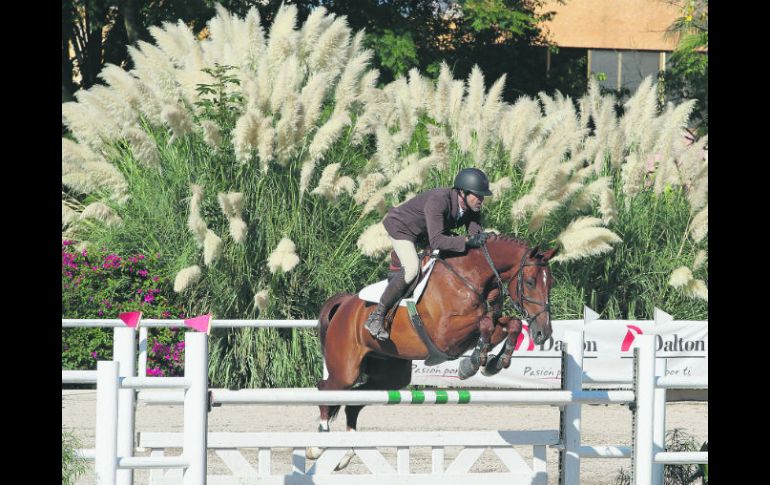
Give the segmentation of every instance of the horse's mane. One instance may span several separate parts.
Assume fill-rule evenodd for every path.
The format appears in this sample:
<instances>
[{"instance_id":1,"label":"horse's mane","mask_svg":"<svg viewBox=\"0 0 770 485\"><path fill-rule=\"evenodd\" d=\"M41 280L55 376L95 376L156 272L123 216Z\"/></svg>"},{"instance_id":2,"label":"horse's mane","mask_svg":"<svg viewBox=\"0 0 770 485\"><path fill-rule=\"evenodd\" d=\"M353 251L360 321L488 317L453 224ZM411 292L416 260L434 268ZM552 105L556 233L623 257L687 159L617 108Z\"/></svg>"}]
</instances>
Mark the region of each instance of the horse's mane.
<instances>
[{"instance_id":1,"label":"horse's mane","mask_svg":"<svg viewBox=\"0 0 770 485\"><path fill-rule=\"evenodd\" d=\"M528 242L509 235L492 233L489 240L493 240L497 239L503 241L512 243L516 245L521 246L530 247Z\"/></svg>"}]
</instances>

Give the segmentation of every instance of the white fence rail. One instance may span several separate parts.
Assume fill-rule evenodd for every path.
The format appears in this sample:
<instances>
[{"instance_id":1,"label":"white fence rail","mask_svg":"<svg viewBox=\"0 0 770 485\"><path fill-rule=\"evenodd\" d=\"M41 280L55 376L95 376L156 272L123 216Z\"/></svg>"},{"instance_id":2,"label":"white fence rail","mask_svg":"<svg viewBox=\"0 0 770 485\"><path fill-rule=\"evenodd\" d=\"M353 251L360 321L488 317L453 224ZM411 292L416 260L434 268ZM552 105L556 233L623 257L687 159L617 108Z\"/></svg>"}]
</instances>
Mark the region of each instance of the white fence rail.
<instances>
[{"instance_id":1,"label":"white fence rail","mask_svg":"<svg viewBox=\"0 0 770 485\"><path fill-rule=\"evenodd\" d=\"M642 335L636 341L634 391L611 391L583 390L583 333L573 331L566 333L564 356L563 390L517 391L323 391L288 389L242 390L207 389L208 350L206 334L187 333L185 378L148 378L132 376L136 357L136 329L115 328L115 356L120 362L100 362L97 374L97 450L79 450L81 456L95 458L97 475L105 483L132 484L131 470L135 468L177 468L182 470L154 474L155 483L205 483L207 436L216 440L207 444L209 448L221 447L225 462L244 464L234 456L238 444L251 443L260 450L259 477L269 472L270 448L282 444L295 450L295 463L303 465L303 479L295 477L286 483L328 483L318 479L329 464L336 465L352 448L369 467L381 471L383 480L393 472L409 484L408 469L409 446L390 443L398 448L397 470L383 466L381 458L374 458L374 446L389 446L387 433L342 433L345 437L332 437L337 433L296 433L289 437L270 433L206 433L206 414L211 404L268 404L297 405L340 404L385 405L418 403L521 405L543 404L562 407L561 429L557 431L532 431L522 435L533 439L528 444L535 446L533 464L520 467L535 483L545 483L545 445L561 450L561 484L579 484L580 458L632 458L634 484L662 483L662 464L707 463L708 453L665 453L665 390L673 388L708 388L707 380L674 376L662 377L656 368L654 336ZM154 449L152 457L132 457L134 441L133 409L137 393L139 397L149 402L185 403L185 430L182 457L166 457L151 444L179 443L180 437L166 433L142 433L138 445ZM581 444L580 406L586 404L632 404L634 412L633 446L585 446ZM470 468L486 447L493 449L507 465L521 462L521 457L499 449L500 442L482 433L460 434L455 437L443 434L443 446L466 439L466 450L447 468L436 464L443 461L443 448L429 444L434 450L434 473L448 479L452 473ZM298 449L310 445L330 448L308 472L304 473L304 454L300 459ZM63 382L84 378L63 370ZM419 433L423 442L431 442L431 433ZM170 391L147 391L158 387L174 389ZM545 444L535 436L549 436ZM223 477L224 481L211 483L237 483ZM124 360L129 371L122 372Z\"/></svg>"}]
</instances>

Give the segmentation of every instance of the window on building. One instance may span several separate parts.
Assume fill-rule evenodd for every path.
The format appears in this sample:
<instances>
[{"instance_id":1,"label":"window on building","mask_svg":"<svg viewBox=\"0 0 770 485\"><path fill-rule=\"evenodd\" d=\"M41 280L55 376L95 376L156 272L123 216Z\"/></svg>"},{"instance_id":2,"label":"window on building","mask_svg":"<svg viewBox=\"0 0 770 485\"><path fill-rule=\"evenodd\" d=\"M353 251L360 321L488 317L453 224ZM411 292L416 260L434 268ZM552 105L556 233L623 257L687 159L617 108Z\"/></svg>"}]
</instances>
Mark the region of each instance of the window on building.
<instances>
[{"instance_id":1,"label":"window on building","mask_svg":"<svg viewBox=\"0 0 770 485\"><path fill-rule=\"evenodd\" d=\"M599 84L604 88L617 91L621 90L634 93L644 78L651 75L655 79L660 71L660 67L667 57L665 52L651 51L609 50L598 50L590 49L588 57L588 72L592 75L596 75L599 80Z\"/></svg>"}]
</instances>

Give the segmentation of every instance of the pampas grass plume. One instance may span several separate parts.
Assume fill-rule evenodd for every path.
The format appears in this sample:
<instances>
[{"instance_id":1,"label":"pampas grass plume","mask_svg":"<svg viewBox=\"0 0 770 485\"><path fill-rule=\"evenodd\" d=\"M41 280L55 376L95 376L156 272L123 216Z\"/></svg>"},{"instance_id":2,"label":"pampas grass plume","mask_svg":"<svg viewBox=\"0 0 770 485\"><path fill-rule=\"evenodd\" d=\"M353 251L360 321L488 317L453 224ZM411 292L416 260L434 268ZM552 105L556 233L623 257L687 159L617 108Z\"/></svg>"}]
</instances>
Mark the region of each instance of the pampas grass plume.
<instances>
[{"instance_id":1,"label":"pampas grass plume","mask_svg":"<svg viewBox=\"0 0 770 485\"><path fill-rule=\"evenodd\" d=\"M693 279L686 285L684 289L685 293L688 297L701 299L708 302L708 289L704 281L700 279Z\"/></svg>"},{"instance_id":2,"label":"pampas grass plume","mask_svg":"<svg viewBox=\"0 0 770 485\"><path fill-rule=\"evenodd\" d=\"M577 219L570 224L557 238L563 249L561 253L551 260L564 262L594 256L608 252L613 249L609 244L623 242L619 236L608 229L602 227L598 227L602 222L599 218L583 217Z\"/></svg>"},{"instance_id":3,"label":"pampas grass plume","mask_svg":"<svg viewBox=\"0 0 770 485\"><path fill-rule=\"evenodd\" d=\"M221 256L223 243L221 238L220 238L212 231L208 228L203 245L204 251L204 265L209 266L215 262Z\"/></svg>"},{"instance_id":4,"label":"pampas grass plume","mask_svg":"<svg viewBox=\"0 0 770 485\"><path fill-rule=\"evenodd\" d=\"M193 265L182 270L176 275L174 283L174 290L176 293L180 293L189 288L193 285L198 282L202 274L201 269L198 265Z\"/></svg>"},{"instance_id":5,"label":"pampas grass plume","mask_svg":"<svg viewBox=\"0 0 770 485\"><path fill-rule=\"evenodd\" d=\"M261 312L265 311L268 305L268 289L262 289L255 294L254 299L254 304L259 310Z\"/></svg>"},{"instance_id":6,"label":"pampas grass plume","mask_svg":"<svg viewBox=\"0 0 770 485\"><path fill-rule=\"evenodd\" d=\"M190 213L188 219L188 227L196 239L199 246L202 246L206 237L208 227L201 217L199 212L201 202L203 198L203 188L199 185L191 184L191 190L193 194L190 200Z\"/></svg>"},{"instance_id":7,"label":"pampas grass plume","mask_svg":"<svg viewBox=\"0 0 770 485\"><path fill-rule=\"evenodd\" d=\"M386 177L382 174L378 172L373 172L362 179L364 180L359 179L359 186L353 197L355 202L360 205L364 204L373 196L386 180Z\"/></svg>"},{"instance_id":8,"label":"pampas grass plume","mask_svg":"<svg viewBox=\"0 0 770 485\"><path fill-rule=\"evenodd\" d=\"M703 250L699 250L697 254L696 255L693 265L693 271L695 271L699 269L706 261L707 257L707 253Z\"/></svg>"},{"instance_id":9,"label":"pampas grass plume","mask_svg":"<svg viewBox=\"0 0 770 485\"><path fill-rule=\"evenodd\" d=\"M512 187L512 183L509 177L506 176L494 182L490 183L489 189L493 194L487 198L499 197L502 193L506 191Z\"/></svg>"},{"instance_id":10,"label":"pampas grass plume","mask_svg":"<svg viewBox=\"0 0 770 485\"><path fill-rule=\"evenodd\" d=\"M392 248L392 244L382 222L379 222L368 227L359 238L356 244L361 253L367 256L373 257L387 252Z\"/></svg>"},{"instance_id":11,"label":"pampas grass plume","mask_svg":"<svg viewBox=\"0 0 770 485\"><path fill-rule=\"evenodd\" d=\"M242 219L238 218L229 218L230 229L230 233L232 237L235 242L241 244L245 243L248 230L247 225Z\"/></svg>"},{"instance_id":12,"label":"pampas grass plume","mask_svg":"<svg viewBox=\"0 0 770 485\"><path fill-rule=\"evenodd\" d=\"M213 122L209 120L204 120L201 124L203 131L203 137L206 144L215 149L219 148L222 142L222 138L220 130L218 126Z\"/></svg>"},{"instance_id":13,"label":"pampas grass plume","mask_svg":"<svg viewBox=\"0 0 770 485\"><path fill-rule=\"evenodd\" d=\"M706 205L704 209L699 212L693 219L691 224L690 233L691 237L695 242L699 242L707 235L708 231L708 205Z\"/></svg>"},{"instance_id":14,"label":"pampas grass plume","mask_svg":"<svg viewBox=\"0 0 770 485\"><path fill-rule=\"evenodd\" d=\"M299 257L295 254L296 246L289 238L283 237L276 248L271 254L268 259L268 266L272 274L274 274L279 271L286 272L291 271L299 262Z\"/></svg>"},{"instance_id":15,"label":"pampas grass plume","mask_svg":"<svg viewBox=\"0 0 770 485\"><path fill-rule=\"evenodd\" d=\"M99 202L94 202L85 207L85 208L79 217L80 220L91 219L95 219L103 222L109 226L115 226L121 224L122 220L111 208L104 204Z\"/></svg>"},{"instance_id":16,"label":"pampas grass plume","mask_svg":"<svg viewBox=\"0 0 770 485\"><path fill-rule=\"evenodd\" d=\"M689 282L693 280L693 276L691 270L687 266L683 266L674 270L671 275L668 284L673 287L677 288L681 288L686 286Z\"/></svg>"}]
</instances>

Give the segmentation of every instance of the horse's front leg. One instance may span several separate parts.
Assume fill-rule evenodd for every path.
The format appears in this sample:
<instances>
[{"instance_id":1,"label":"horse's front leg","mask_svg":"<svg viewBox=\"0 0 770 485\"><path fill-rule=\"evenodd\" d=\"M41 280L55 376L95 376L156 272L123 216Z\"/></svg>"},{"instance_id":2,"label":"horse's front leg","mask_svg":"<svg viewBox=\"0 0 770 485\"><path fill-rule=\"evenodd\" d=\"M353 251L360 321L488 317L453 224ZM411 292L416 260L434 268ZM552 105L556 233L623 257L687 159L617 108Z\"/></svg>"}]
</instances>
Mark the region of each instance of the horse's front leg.
<instances>
[{"instance_id":1,"label":"horse's front leg","mask_svg":"<svg viewBox=\"0 0 770 485\"><path fill-rule=\"evenodd\" d=\"M459 370L459 375L460 379L466 379L477 373L480 367L485 366L487 362L489 350L493 347L492 343L493 333L495 329L493 320L487 313L480 318L479 325L480 336L475 348L470 357L460 361Z\"/></svg>"},{"instance_id":2,"label":"horse's front leg","mask_svg":"<svg viewBox=\"0 0 770 485\"><path fill-rule=\"evenodd\" d=\"M521 335L522 327L522 322L518 319L512 318L507 322L506 326L508 333L508 338L504 347L504 350L502 354L502 364L505 369L509 368L516 343Z\"/></svg>"},{"instance_id":3,"label":"horse's front leg","mask_svg":"<svg viewBox=\"0 0 770 485\"><path fill-rule=\"evenodd\" d=\"M522 325L521 320L510 317L501 317L498 322L507 329L507 336L503 350L500 355L493 356L482 370L482 374L486 376L491 376L500 372L501 370L510 366L513 351L521 333Z\"/></svg>"}]
</instances>

